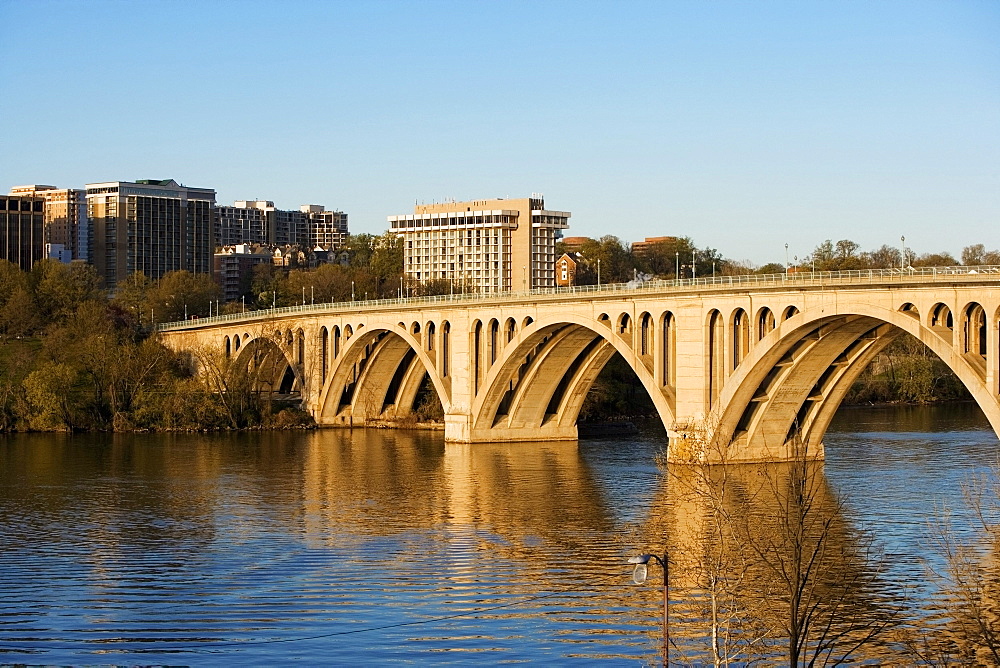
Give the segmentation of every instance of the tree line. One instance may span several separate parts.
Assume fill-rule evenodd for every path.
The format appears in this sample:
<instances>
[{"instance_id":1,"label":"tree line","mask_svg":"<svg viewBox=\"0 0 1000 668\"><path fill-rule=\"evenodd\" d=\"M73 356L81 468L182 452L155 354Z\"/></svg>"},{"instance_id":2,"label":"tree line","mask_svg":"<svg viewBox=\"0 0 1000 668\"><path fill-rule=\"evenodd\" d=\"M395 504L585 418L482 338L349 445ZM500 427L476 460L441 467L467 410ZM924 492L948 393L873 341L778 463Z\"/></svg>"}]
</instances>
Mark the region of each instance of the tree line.
<instances>
[{"instance_id":1,"label":"tree line","mask_svg":"<svg viewBox=\"0 0 1000 668\"><path fill-rule=\"evenodd\" d=\"M563 242L557 242L556 254L572 253L577 261L576 284L620 283L643 277L667 279L701 277L721 275L772 274L787 271L829 271L883 269L906 267L1000 265L1000 250L986 250L985 244L974 244L964 247L958 260L948 251L919 253L911 249L886 245L870 250L862 250L860 245L850 239L826 240L805 257L788 257L788 266L774 262L759 265L722 256L717 249L709 247L699 248L690 237L667 237L634 250L630 245L612 234L595 239L588 239L577 249L572 249Z\"/></svg>"},{"instance_id":2,"label":"tree line","mask_svg":"<svg viewBox=\"0 0 1000 668\"><path fill-rule=\"evenodd\" d=\"M256 392L248 369L232 365L225 369L228 392L219 392L211 377L192 374L192 360L163 346L144 323L142 315L150 310L170 314L183 297L190 309L217 297L218 290L207 276L175 271L152 283L139 274L128 277L114 298L109 298L92 266L81 264L66 265L53 260L42 260L27 273L8 261L0 261L0 422L0 431L183 430L285 426L306 421L300 411L270 404L266 397Z\"/></svg>"}]
</instances>

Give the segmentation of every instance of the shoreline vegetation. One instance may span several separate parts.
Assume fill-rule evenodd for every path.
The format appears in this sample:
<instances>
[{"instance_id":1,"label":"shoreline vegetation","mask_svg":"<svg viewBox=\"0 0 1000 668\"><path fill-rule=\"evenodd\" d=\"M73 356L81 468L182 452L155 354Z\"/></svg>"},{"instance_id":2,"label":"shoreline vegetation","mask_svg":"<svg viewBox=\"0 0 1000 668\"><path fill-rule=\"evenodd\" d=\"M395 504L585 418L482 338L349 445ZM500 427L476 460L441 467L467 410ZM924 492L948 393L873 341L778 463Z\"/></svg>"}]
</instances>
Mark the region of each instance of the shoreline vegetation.
<instances>
[{"instance_id":1,"label":"shoreline vegetation","mask_svg":"<svg viewBox=\"0 0 1000 668\"><path fill-rule=\"evenodd\" d=\"M194 376L190 356L171 352L151 334L152 324L212 313L229 313L301 303L345 300L353 293L373 298L446 293L457 286L446 282L407 286L402 273L402 249L394 236L355 235L349 240L350 264L298 269L259 265L246 286L249 299L221 304L221 292L210 276L174 271L153 282L138 272L123 279L110 297L92 265L41 260L27 273L8 261L0 261L0 432L203 431L314 427L312 417L292 402L257 391L258 383L248 370L204 352L195 353L204 368L207 361L213 373ZM971 399L971 395L945 364L917 340L906 334L886 348L858 378L843 405L922 404ZM699 256L698 273L753 273L748 264L722 259L714 249L697 250L689 238L669 238L636 257L616 236L587 241L580 253L591 259L602 258L604 282L628 281L641 270L651 276L673 277L676 258L681 251ZM658 417L648 395L623 359L617 354L599 375L578 416L581 424L629 423L632 419ZM827 270L900 265L900 250L886 247L862 254L855 243L826 241L801 266ZM443 421L443 409L429 382L418 395L411 426L428 429ZM963 249L962 264L1000 264L1000 253L977 245ZM906 257L912 266L959 264L951 255L939 254ZM596 281L584 263L578 277L580 285ZM755 270L764 273L776 271L773 264Z\"/></svg>"}]
</instances>

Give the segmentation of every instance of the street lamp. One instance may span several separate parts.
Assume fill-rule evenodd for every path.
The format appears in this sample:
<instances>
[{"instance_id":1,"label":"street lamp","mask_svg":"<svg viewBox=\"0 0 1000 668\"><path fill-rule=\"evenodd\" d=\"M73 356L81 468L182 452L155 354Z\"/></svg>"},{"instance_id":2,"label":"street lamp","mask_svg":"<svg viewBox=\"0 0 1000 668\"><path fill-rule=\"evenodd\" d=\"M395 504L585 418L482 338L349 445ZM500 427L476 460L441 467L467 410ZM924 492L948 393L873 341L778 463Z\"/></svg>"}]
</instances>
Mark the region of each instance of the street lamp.
<instances>
[{"instance_id":1,"label":"street lamp","mask_svg":"<svg viewBox=\"0 0 1000 668\"><path fill-rule=\"evenodd\" d=\"M675 251L675 280L680 280L680 275L679 271L680 267L679 260L679 251Z\"/></svg>"},{"instance_id":2,"label":"street lamp","mask_svg":"<svg viewBox=\"0 0 1000 668\"><path fill-rule=\"evenodd\" d=\"M633 581L637 584L645 583L648 573L648 562L652 559L662 567L663 571L663 640L664 666L669 666L669 562L666 552L662 558L653 554L645 554L629 558L628 562L635 565L633 573Z\"/></svg>"},{"instance_id":3,"label":"street lamp","mask_svg":"<svg viewBox=\"0 0 1000 668\"><path fill-rule=\"evenodd\" d=\"M352 279L351 286L352 284L351 301L354 302L355 300L355 283Z\"/></svg>"},{"instance_id":4,"label":"street lamp","mask_svg":"<svg viewBox=\"0 0 1000 668\"><path fill-rule=\"evenodd\" d=\"M692 271L692 279L694 280L696 277L696 251L692 249L692 265L691 263Z\"/></svg>"},{"instance_id":5,"label":"street lamp","mask_svg":"<svg viewBox=\"0 0 1000 668\"><path fill-rule=\"evenodd\" d=\"M597 258L597 282L598 288L600 287L601 283L601 258Z\"/></svg>"},{"instance_id":6,"label":"street lamp","mask_svg":"<svg viewBox=\"0 0 1000 668\"><path fill-rule=\"evenodd\" d=\"M906 253L905 240L905 236L900 236L901 244L901 273L905 269L906 263Z\"/></svg>"},{"instance_id":7,"label":"street lamp","mask_svg":"<svg viewBox=\"0 0 1000 668\"><path fill-rule=\"evenodd\" d=\"M785 257L786 255L785 271L786 275L788 273L789 263L788 255L789 245L788 243L785 243Z\"/></svg>"}]
</instances>

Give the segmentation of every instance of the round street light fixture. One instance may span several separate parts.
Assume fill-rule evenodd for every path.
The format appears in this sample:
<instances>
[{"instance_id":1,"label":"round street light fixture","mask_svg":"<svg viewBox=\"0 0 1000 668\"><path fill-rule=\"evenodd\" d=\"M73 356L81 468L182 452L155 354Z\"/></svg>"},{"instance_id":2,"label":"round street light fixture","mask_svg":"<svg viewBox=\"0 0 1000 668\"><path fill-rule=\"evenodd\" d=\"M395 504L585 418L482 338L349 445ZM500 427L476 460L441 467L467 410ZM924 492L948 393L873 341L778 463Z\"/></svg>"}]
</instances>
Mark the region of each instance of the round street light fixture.
<instances>
[{"instance_id":1,"label":"round street light fixture","mask_svg":"<svg viewBox=\"0 0 1000 668\"><path fill-rule=\"evenodd\" d=\"M634 564L632 580L637 584L642 584L646 581L648 574L648 564L652 559L663 568L663 642L664 666L669 666L669 560L665 553L662 558L654 554L643 554L629 558L628 563Z\"/></svg>"}]
</instances>

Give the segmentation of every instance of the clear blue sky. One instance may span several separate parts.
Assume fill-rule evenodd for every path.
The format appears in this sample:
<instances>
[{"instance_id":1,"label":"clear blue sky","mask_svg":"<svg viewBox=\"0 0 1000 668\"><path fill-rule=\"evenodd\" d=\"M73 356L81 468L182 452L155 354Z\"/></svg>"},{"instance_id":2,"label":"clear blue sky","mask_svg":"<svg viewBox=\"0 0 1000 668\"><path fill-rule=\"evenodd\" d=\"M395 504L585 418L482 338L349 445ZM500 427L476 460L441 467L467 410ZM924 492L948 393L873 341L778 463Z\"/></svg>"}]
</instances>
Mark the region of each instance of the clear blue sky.
<instances>
[{"instance_id":1,"label":"clear blue sky","mask_svg":"<svg viewBox=\"0 0 1000 668\"><path fill-rule=\"evenodd\" d=\"M825 239L851 238L867 249L905 239L918 252L946 250L956 254L970 242L1000 248L1000 1L918 2L477 2L141 2L0 0L0 189L29 182L78 187L90 182L162 177L217 190L220 203L249 198L271 199L284 209L315 202L349 212L352 232L383 232L387 215L410 212L414 202L545 194L548 207L573 212L571 235L615 235L627 241L662 235L685 235L734 259L782 261L786 242L794 255L804 255Z\"/></svg>"}]
</instances>

